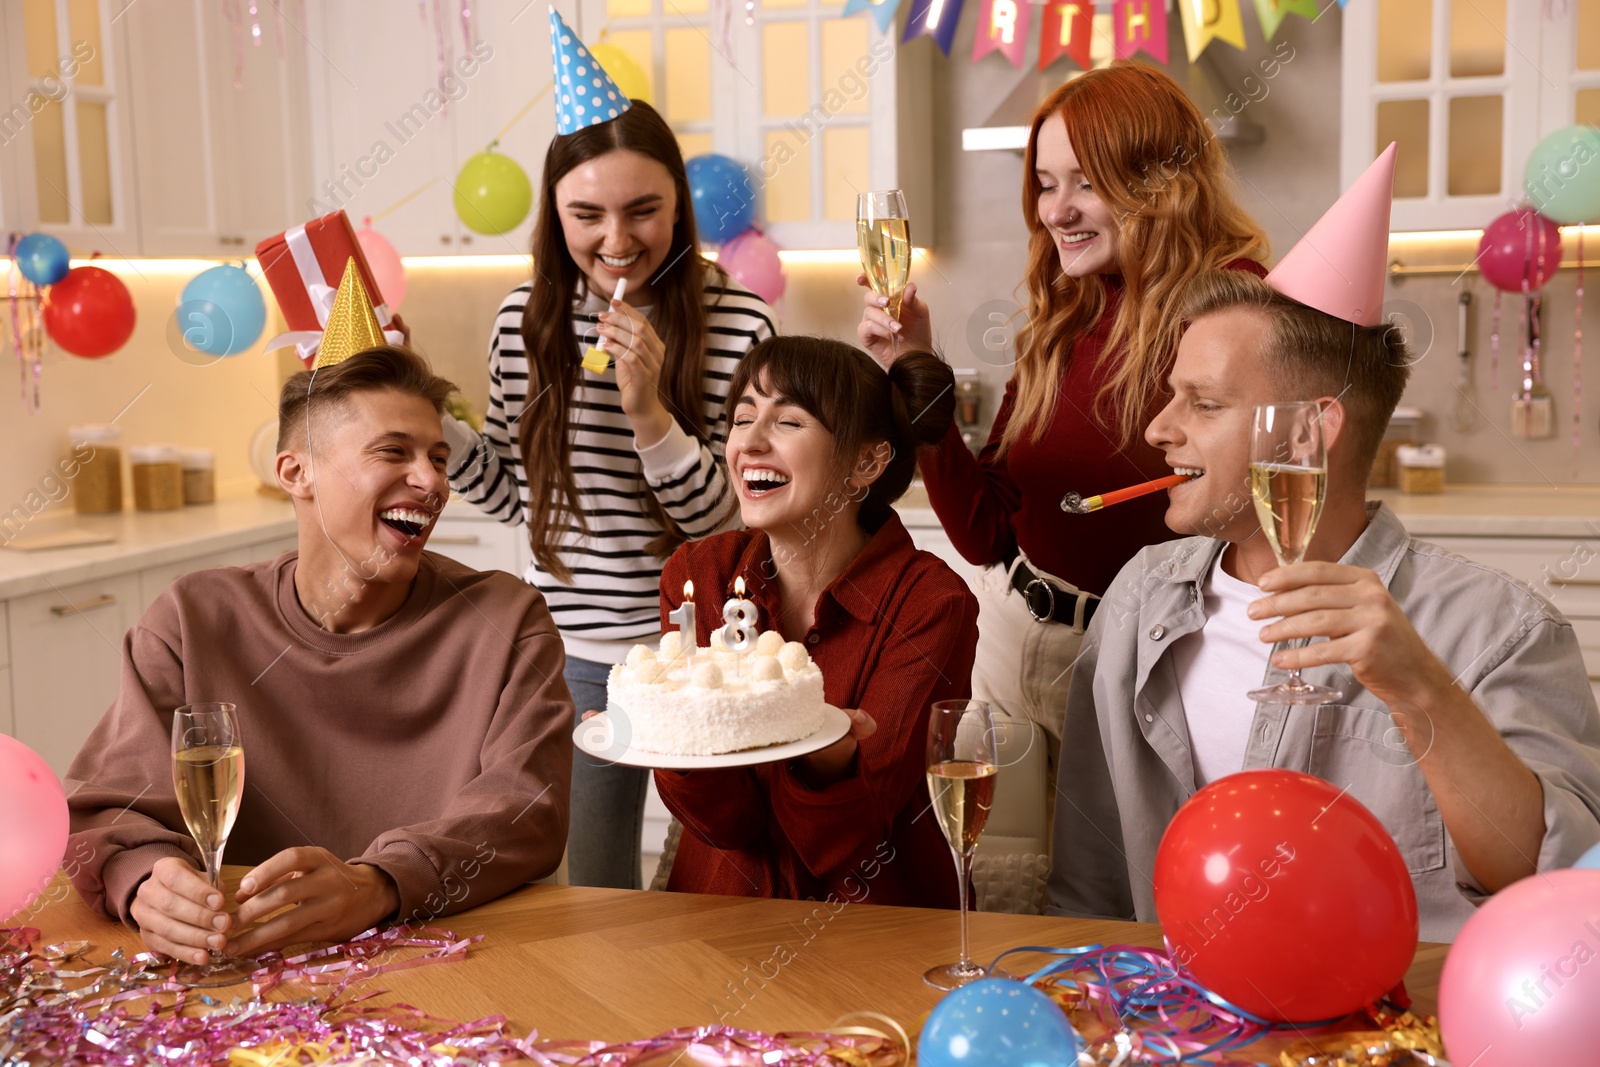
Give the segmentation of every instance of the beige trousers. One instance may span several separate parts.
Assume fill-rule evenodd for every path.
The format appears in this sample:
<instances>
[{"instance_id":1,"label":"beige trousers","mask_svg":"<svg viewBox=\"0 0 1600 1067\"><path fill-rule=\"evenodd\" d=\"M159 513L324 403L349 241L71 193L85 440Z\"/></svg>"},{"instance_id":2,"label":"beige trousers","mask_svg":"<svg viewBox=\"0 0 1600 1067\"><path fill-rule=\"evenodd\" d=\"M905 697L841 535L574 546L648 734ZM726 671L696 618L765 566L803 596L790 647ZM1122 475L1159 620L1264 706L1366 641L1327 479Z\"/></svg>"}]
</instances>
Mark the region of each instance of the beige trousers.
<instances>
[{"instance_id":1,"label":"beige trousers","mask_svg":"<svg viewBox=\"0 0 1600 1067\"><path fill-rule=\"evenodd\" d=\"M1061 732L1073 670L1083 639L1084 632L1064 623L1035 621L1021 594L1011 587L1009 570L998 563L981 571L973 587L979 603L979 636L973 674L973 694L1014 717L1028 719L1041 729L1046 743L1050 776L1046 792L1053 799L1054 773L1061 742ZM1056 585L1057 597L1077 592L1075 587L1037 570L1030 561L1027 566Z\"/></svg>"}]
</instances>

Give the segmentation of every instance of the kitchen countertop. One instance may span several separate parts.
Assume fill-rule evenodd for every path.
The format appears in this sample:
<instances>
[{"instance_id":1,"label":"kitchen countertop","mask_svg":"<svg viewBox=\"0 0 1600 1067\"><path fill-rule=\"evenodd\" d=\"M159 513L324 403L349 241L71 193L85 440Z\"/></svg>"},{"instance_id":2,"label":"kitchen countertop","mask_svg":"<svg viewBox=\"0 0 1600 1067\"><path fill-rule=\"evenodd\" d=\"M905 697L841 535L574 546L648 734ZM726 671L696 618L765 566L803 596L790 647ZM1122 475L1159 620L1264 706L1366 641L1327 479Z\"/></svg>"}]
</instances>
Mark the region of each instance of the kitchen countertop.
<instances>
[{"instance_id":1,"label":"kitchen countertop","mask_svg":"<svg viewBox=\"0 0 1600 1067\"><path fill-rule=\"evenodd\" d=\"M247 490L219 494L218 503L162 512L125 511L108 515L77 515L70 511L40 513L21 530L25 537L73 529L115 533L117 540L113 543L30 551L0 549L0 601L77 583L295 535L296 525L291 503Z\"/></svg>"}]
</instances>

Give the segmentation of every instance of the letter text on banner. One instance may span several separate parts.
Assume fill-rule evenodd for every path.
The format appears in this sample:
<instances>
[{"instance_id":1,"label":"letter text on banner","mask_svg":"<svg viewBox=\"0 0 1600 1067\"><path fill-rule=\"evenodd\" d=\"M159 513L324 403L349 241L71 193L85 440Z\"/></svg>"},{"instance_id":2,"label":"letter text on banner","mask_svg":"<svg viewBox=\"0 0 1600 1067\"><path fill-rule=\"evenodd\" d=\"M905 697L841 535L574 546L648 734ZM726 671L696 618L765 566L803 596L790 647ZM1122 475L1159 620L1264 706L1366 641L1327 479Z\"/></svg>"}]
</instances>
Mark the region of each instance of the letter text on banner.
<instances>
[{"instance_id":1,"label":"letter text on banner","mask_svg":"<svg viewBox=\"0 0 1600 1067\"><path fill-rule=\"evenodd\" d=\"M864 10L869 10L876 21L880 35L888 33L900 4L901 0L848 0L841 17L848 17Z\"/></svg>"},{"instance_id":2,"label":"letter text on banner","mask_svg":"<svg viewBox=\"0 0 1600 1067\"><path fill-rule=\"evenodd\" d=\"M1313 19L1319 17L1318 0L1254 0L1264 39L1268 41L1272 40L1287 15L1296 14Z\"/></svg>"},{"instance_id":3,"label":"letter text on banner","mask_svg":"<svg viewBox=\"0 0 1600 1067\"><path fill-rule=\"evenodd\" d=\"M974 40L972 59L974 63L992 51L999 50L1018 70L1023 66L1033 4L1028 0L982 0Z\"/></svg>"},{"instance_id":4,"label":"letter text on banner","mask_svg":"<svg viewBox=\"0 0 1600 1067\"><path fill-rule=\"evenodd\" d=\"M1066 55L1082 69L1088 70L1092 64L1091 51L1093 0L1048 0L1043 5L1038 70L1045 70L1061 56Z\"/></svg>"},{"instance_id":5,"label":"letter text on banner","mask_svg":"<svg viewBox=\"0 0 1600 1067\"><path fill-rule=\"evenodd\" d=\"M922 35L932 36L943 54L948 55L961 12L962 0L913 0L902 39L902 44Z\"/></svg>"},{"instance_id":6,"label":"letter text on banner","mask_svg":"<svg viewBox=\"0 0 1600 1067\"><path fill-rule=\"evenodd\" d=\"M1242 50L1246 47L1239 5L1239 0L1175 0L1181 16L1189 61L1194 62L1213 39L1220 39Z\"/></svg>"},{"instance_id":7,"label":"letter text on banner","mask_svg":"<svg viewBox=\"0 0 1600 1067\"><path fill-rule=\"evenodd\" d=\"M1116 59L1132 58L1138 51L1145 51L1163 65L1168 63L1168 34L1165 0L1115 0L1113 14L1114 55Z\"/></svg>"}]
</instances>

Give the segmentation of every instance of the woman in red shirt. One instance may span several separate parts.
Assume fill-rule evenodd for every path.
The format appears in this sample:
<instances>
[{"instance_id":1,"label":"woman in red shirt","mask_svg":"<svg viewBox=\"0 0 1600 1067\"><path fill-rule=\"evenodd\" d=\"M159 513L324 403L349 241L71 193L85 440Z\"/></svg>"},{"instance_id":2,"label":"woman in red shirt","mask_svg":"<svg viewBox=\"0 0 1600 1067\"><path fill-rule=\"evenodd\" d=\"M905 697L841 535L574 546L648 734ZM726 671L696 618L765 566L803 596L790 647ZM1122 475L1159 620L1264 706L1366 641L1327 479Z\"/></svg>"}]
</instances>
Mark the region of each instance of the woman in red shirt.
<instances>
[{"instance_id":1,"label":"woman in red shirt","mask_svg":"<svg viewBox=\"0 0 1600 1067\"><path fill-rule=\"evenodd\" d=\"M1087 515L1066 514L1060 504L1068 491L1090 495L1170 475L1161 453L1143 441L1143 429L1164 402L1165 381L1180 334L1179 293L1199 272L1225 267L1265 274L1266 236L1230 195L1228 162L1201 115L1169 75L1144 63L1125 62L1087 73L1060 86L1035 114L1024 162L1023 214L1028 228L1028 314L1019 331L1015 368L985 447L975 459L954 429L920 461L931 503L956 548L971 562L987 567L975 585L982 607L973 694L1044 727L1053 766L1073 663L1093 612L1120 568L1142 548L1174 537L1164 524L1166 497L1156 494ZM885 313L886 300L869 293L858 334L862 344L887 366L899 352L933 348L927 308L910 285L897 323Z\"/></svg>"},{"instance_id":2,"label":"woman in red shirt","mask_svg":"<svg viewBox=\"0 0 1600 1067\"><path fill-rule=\"evenodd\" d=\"M929 809L924 762L930 703L969 696L978 604L961 579L940 559L916 548L891 506L911 482L918 447L940 440L953 422L953 375L941 360L924 352L901 357L886 376L865 354L840 341L787 335L760 342L742 359L729 389L727 459L747 528L683 545L667 563L661 579L663 628L688 579L718 604L741 575L760 614L759 626L805 644L823 675L825 699L852 712L852 733L831 747L789 762L734 769L655 773L661 797L685 828L667 888L676 891L944 907L958 906L951 854ZM696 641L707 645L715 622L701 613Z\"/></svg>"}]
</instances>

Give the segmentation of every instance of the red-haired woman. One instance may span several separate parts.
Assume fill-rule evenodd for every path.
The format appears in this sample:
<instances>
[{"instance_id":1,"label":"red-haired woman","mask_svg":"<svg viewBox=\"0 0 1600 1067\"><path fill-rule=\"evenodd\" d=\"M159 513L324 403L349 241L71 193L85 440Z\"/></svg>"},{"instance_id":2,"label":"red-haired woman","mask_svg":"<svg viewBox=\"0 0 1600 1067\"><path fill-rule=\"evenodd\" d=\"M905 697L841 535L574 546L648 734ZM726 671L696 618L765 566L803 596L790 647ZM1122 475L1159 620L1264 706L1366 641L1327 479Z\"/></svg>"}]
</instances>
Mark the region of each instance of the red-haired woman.
<instances>
[{"instance_id":1,"label":"red-haired woman","mask_svg":"<svg viewBox=\"0 0 1600 1067\"><path fill-rule=\"evenodd\" d=\"M956 548L970 561L988 568L979 579L980 635L973 693L1045 728L1053 765L1073 662L1095 607L1122 565L1144 546L1172 538L1163 521L1167 498L1158 494L1087 515L1064 514L1061 503L1068 491L1090 495L1173 473L1141 434L1161 402L1166 378L1181 331L1178 297L1195 274L1220 267L1265 274L1266 236L1231 196L1227 161L1200 113L1169 75L1144 63L1124 62L1085 74L1059 87L1036 111L1026 152L1022 208L1028 231L1028 314L1018 333L1016 366L985 447L975 459L954 430L920 465L932 504ZM886 315L886 301L869 292L858 334L862 344L886 365L900 352L932 347L928 308L908 285L898 323Z\"/></svg>"},{"instance_id":2,"label":"red-haired woman","mask_svg":"<svg viewBox=\"0 0 1600 1067\"><path fill-rule=\"evenodd\" d=\"M658 637L658 585L663 563L681 543L717 531L735 511L721 454L727 433L721 418L729 381L746 351L774 332L769 306L700 256L684 162L672 130L650 105L636 100L615 119L555 137L547 151L532 250L535 277L509 294L499 310L490 347L490 404L482 437L447 417L451 487L468 501L510 525L527 525L534 558L524 578L543 592L565 643L567 685L580 708L605 708L606 675L634 643ZM572 884L640 888L640 832L649 772L603 763L578 753L573 769L568 859ZM615 360L614 369L599 373L580 365L581 353L599 337ZM623 301L609 300L620 278L629 280Z\"/></svg>"}]
</instances>

